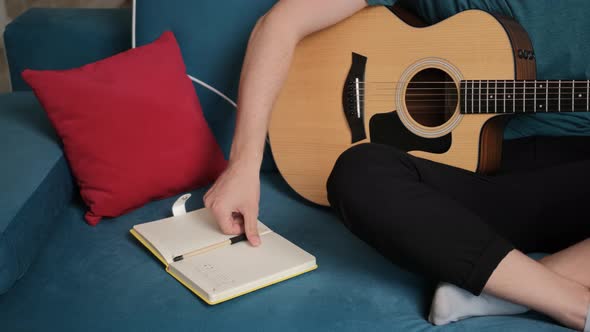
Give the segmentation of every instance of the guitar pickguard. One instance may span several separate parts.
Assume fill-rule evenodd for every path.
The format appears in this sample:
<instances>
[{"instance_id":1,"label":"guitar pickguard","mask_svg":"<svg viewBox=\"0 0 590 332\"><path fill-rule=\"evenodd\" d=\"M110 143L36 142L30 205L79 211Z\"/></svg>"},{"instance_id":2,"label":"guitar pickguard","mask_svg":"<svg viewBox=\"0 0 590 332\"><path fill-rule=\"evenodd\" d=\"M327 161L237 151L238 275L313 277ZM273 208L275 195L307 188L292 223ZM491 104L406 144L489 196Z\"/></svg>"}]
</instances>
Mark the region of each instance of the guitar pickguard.
<instances>
[{"instance_id":1,"label":"guitar pickguard","mask_svg":"<svg viewBox=\"0 0 590 332\"><path fill-rule=\"evenodd\" d=\"M417 136L406 128L395 111L390 113L377 114L372 117L369 124L370 128L370 134L371 142L389 145L393 146L405 152L412 151L420 151L441 154L447 152L450 148L452 144L452 134L450 133L442 137L433 139Z\"/></svg>"}]
</instances>

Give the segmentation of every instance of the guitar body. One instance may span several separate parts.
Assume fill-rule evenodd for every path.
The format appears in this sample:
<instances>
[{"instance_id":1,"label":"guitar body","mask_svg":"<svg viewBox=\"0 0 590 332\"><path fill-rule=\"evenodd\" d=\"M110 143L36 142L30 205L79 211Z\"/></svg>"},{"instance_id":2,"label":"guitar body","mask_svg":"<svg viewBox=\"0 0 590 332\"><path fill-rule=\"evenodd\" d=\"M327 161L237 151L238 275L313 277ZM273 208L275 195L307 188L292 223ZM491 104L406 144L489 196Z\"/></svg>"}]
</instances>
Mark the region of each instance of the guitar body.
<instances>
[{"instance_id":1,"label":"guitar body","mask_svg":"<svg viewBox=\"0 0 590 332\"><path fill-rule=\"evenodd\" d=\"M288 77L274 108L269 131L271 147L279 171L291 187L306 199L327 206L326 181L339 155L353 145L372 141L392 145L415 156L472 171L492 173L500 166L503 123L507 116L492 114L461 114L458 98L462 80L488 79L493 80L536 79L534 57L522 57L522 50L532 50L530 40L520 25L510 19L497 17L485 12L472 10L463 12L433 26L420 26L419 20L400 9L381 7L370 7L336 25L307 37L298 45ZM447 95L440 97L440 91L450 91Z\"/></svg>"}]
</instances>

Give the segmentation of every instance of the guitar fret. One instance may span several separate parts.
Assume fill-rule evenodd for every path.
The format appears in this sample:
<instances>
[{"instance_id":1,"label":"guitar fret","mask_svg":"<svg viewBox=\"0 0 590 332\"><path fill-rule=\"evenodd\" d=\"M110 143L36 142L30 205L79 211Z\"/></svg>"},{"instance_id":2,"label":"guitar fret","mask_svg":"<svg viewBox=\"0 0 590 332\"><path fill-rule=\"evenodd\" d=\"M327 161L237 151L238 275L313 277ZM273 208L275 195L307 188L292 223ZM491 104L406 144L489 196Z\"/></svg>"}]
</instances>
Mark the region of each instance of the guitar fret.
<instances>
[{"instance_id":1,"label":"guitar fret","mask_svg":"<svg viewBox=\"0 0 590 332\"><path fill-rule=\"evenodd\" d=\"M490 113L490 81L487 81L486 79L486 113Z\"/></svg>"},{"instance_id":2,"label":"guitar fret","mask_svg":"<svg viewBox=\"0 0 590 332\"><path fill-rule=\"evenodd\" d=\"M495 84L494 93L495 109L494 113L498 113L497 108L497 99L498 95L497 94L497 79L494 84Z\"/></svg>"},{"instance_id":3,"label":"guitar fret","mask_svg":"<svg viewBox=\"0 0 590 332\"><path fill-rule=\"evenodd\" d=\"M486 104L486 109L485 113L487 114L492 112L491 97L490 82L491 81L487 80L485 82L486 87L485 88L485 93L484 97Z\"/></svg>"},{"instance_id":4,"label":"guitar fret","mask_svg":"<svg viewBox=\"0 0 590 332\"><path fill-rule=\"evenodd\" d=\"M465 99L460 103L463 114L495 114L510 113L517 114L521 113L556 112L590 112L590 80L579 81L561 80L540 80L470 80L461 82L460 88Z\"/></svg>"},{"instance_id":5,"label":"guitar fret","mask_svg":"<svg viewBox=\"0 0 590 332\"><path fill-rule=\"evenodd\" d=\"M545 112L549 112L549 81L548 79L545 83Z\"/></svg>"},{"instance_id":6,"label":"guitar fret","mask_svg":"<svg viewBox=\"0 0 590 332\"><path fill-rule=\"evenodd\" d=\"M512 97L513 109L513 113L516 113L516 82L513 82L513 92Z\"/></svg>"},{"instance_id":7,"label":"guitar fret","mask_svg":"<svg viewBox=\"0 0 590 332\"><path fill-rule=\"evenodd\" d=\"M558 94L558 112L561 112L561 80L559 80L558 91L559 91Z\"/></svg>"},{"instance_id":8,"label":"guitar fret","mask_svg":"<svg viewBox=\"0 0 590 332\"><path fill-rule=\"evenodd\" d=\"M479 95L478 101L479 105L478 106L478 113L482 114L481 113L481 88L482 84L481 80L479 80L479 84L478 97Z\"/></svg>"},{"instance_id":9,"label":"guitar fret","mask_svg":"<svg viewBox=\"0 0 590 332\"><path fill-rule=\"evenodd\" d=\"M578 85L576 81L572 81L572 90L574 97L572 101L572 108L573 108L572 112L576 112L582 106L582 99L580 98L584 97L584 95L580 90Z\"/></svg>"},{"instance_id":10,"label":"guitar fret","mask_svg":"<svg viewBox=\"0 0 590 332\"><path fill-rule=\"evenodd\" d=\"M514 85L513 106L513 110L515 114L520 113L522 108L519 103L522 101L524 104L523 92L522 87L523 81L515 81Z\"/></svg>"},{"instance_id":11,"label":"guitar fret","mask_svg":"<svg viewBox=\"0 0 590 332\"><path fill-rule=\"evenodd\" d=\"M472 97L471 102L472 114L476 113L475 112L474 107L474 95L475 97L474 91L475 81L472 81Z\"/></svg>"},{"instance_id":12,"label":"guitar fret","mask_svg":"<svg viewBox=\"0 0 590 332\"><path fill-rule=\"evenodd\" d=\"M508 113L512 112L513 114L513 107L514 103L513 96L510 91L508 87L507 89L508 91L507 96L505 99L507 100L507 104L506 111ZM514 81L510 81L510 84L512 84L512 89L514 89Z\"/></svg>"},{"instance_id":13,"label":"guitar fret","mask_svg":"<svg viewBox=\"0 0 590 332\"><path fill-rule=\"evenodd\" d=\"M489 113L489 81L486 81L486 113Z\"/></svg>"},{"instance_id":14,"label":"guitar fret","mask_svg":"<svg viewBox=\"0 0 590 332\"><path fill-rule=\"evenodd\" d=\"M464 100L464 104L463 113L467 113L467 82L463 82L460 84L463 84L464 88L463 96Z\"/></svg>"},{"instance_id":15,"label":"guitar fret","mask_svg":"<svg viewBox=\"0 0 590 332\"><path fill-rule=\"evenodd\" d=\"M588 81L580 81L575 83L575 98L577 98L576 103L575 110L576 112L581 111L588 111ZM586 104L583 103L586 102Z\"/></svg>"},{"instance_id":16,"label":"guitar fret","mask_svg":"<svg viewBox=\"0 0 590 332\"><path fill-rule=\"evenodd\" d=\"M541 95L537 97L538 103L536 106L540 112L546 111L546 102L545 104L547 97L546 90L546 86L544 86L543 82L542 82L538 84L540 94L541 92L545 93L544 97L544 99L542 93Z\"/></svg>"},{"instance_id":17,"label":"guitar fret","mask_svg":"<svg viewBox=\"0 0 590 332\"><path fill-rule=\"evenodd\" d=\"M575 110L575 81L572 81L572 112L576 111Z\"/></svg>"},{"instance_id":18,"label":"guitar fret","mask_svg":"<svg viewBox=\"0 0 590 332\"><path fill-rule=\"evenodd\" d=\"M503 113L506 113L506 80L504 80L503 89Z\"/></svg>"},{"instance_id":19,"label":"guitar fret","mask_svg":"<svg viewBox=\"0 0 590 332\"><path fill-rule=\"evenodd\" d=\"M560 86L558 81L548 81L548 103L547 107L549 111L556 112L554 111L559 111L560 107L560 98L555 98L560 95L559 94L561 90Z\"/></svg>"},{"instance_id":20,"label":"guitar fret","mask_svg":"<svg viewBox=\"0 0 590 332\"><path fill-rule=\"evenodd\" d=\"M524 81L522 81L522 112L525 113L526 111L526 93L527 95L526 86L526 80Z\"/></svg>"},{"instance_id":21,"label":"guitar fret","mask_svg":"<svg viewBox=\"0 0 590 332\"><path fill-rule=\"evenodd\" d=\"M537 112L537 82L535 79L535 88L534 90L535 96L533 100L534 100L533 108L535 111L536 114Z\"/></svg>"},{"instance_id":22,"label":"guitar fret","mask_svg":"<svg viewBox=\"0 0 590 332\"><path fill-rule=\"evenodd\" d=\"M561 88L562 97L561 102L561 106L562 112L575 112L575 81L567 81L562 81Z\"/></svg>"}]
</instances>

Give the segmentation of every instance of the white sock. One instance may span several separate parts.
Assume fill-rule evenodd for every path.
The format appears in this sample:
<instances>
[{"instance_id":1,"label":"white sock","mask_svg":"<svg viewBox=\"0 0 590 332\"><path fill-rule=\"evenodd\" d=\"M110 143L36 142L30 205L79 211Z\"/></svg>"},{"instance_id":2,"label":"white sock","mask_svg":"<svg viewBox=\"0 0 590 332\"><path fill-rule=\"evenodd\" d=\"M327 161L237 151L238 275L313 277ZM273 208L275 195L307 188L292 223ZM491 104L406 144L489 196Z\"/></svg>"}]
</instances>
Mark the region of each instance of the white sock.
<instances>
[{"instance_id":1,"label":"white sock","mask_svg":"<svg viewBox=\"0 0 590 332\"><path fill-rule=\"evenodd\" d=\"M483 294L479 296L475 296L469 292L456 286L446 283L441 283L436 290L431 307L431 310L428 318L431 323L435 325L443 325L471 317L495 315L510 315L524 313L528 311L526 307L509 302L487 294Z\"/></svg>"}]
</instances>

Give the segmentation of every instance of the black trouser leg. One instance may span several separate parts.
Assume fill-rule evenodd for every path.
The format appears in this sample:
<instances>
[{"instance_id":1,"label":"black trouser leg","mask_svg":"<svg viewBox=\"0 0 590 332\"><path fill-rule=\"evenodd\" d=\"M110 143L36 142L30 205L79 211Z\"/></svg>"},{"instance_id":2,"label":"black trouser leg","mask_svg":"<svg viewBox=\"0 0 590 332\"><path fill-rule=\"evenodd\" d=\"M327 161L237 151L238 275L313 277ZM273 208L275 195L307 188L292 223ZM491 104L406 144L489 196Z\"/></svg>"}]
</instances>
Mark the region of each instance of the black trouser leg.
<instances>
[{"instance_id":1,"label":"black trouser leg","mask_svg":"<svg viewBox=\"0 0 590 332\"><path fill-rule=\"evenodd\" d=\"M557 164L559 152L554 153L548 149L539 152L537 139L527 139L506 144L506 155L518 155L517 161L511 158L501 176L490 177L481 175L414 157L389 146L373 144L359 145L348 150L339 158L328 181L329 200L333 208L350 230L390 259L408 269L424 273L437 279L455 284L476 294L480 293L493 271L508 252L515 248L526 252L558 250L590 236L590 225L585 200L590 197L590 161L575 161L568 164L546 167ZM534 170L524 170L526 164ZM582 159L571 156L571 161ZM511 172L510 168L521 170Z\"/></svg>"}]
</instances>

